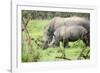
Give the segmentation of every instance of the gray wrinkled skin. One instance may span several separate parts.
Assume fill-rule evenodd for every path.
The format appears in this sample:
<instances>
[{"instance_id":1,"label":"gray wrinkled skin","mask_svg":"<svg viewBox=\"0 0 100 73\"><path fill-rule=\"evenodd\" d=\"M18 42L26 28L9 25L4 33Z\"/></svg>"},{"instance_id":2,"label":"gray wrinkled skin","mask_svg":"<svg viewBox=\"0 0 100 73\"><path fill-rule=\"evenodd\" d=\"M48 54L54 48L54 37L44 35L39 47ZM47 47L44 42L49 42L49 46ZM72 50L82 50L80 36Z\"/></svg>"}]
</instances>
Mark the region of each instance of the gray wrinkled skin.
<instances>
[{"instance_id":1,"label":"gray wrinkled skin","mask_svg":"<svg viewBox=\"0 0 100 73\"><path fill-rule=\"evenodd\" d=\"M53 39L52 40L50 44L48 45L50 46L54 46L55 44L59 44L61 40L63 44L64 49L65 48L68 47L68 42L71 41L77 41L79 39L83 40L83 41L87 46L88 41L87 38L87 34L88 32L84 27L80 26L69 26L66 30L66 28L67 27L64 26L60 27L57 29L56 30L54 33Z\"/></svg>"},{"instance_id":2,"label":"gray wrinkled skin","mask_svg":"<svg viewBox=\"0 0 100 73\"><path fill-rule=\"evenodd\" d=\"M49 43L51 42L54 34L54 31L59 27L63 25L64 25L64 19L60 17L55 17L51 20L50 21L46 27L45 27L43 35L43 39L44 43L43 44L43 48L47 48Z\"/></svg>"},{"instance_id":3,"label":"gray wrinkled skin","mask_svg":"<svg viewBox=\"0 0 100 73\"><path fill-rule=\"evenodd\" d=\"M52 19L50 21L47 26L46 26L44 30L43 37L44 43L43 44L43 48L47 48L48 47L48 43L49 45L52 40L54 33L56 30L58 28L64 25L66 28L67 30L67 27L72 26L78 26L76 25L84 27L88 32L87 36L88 34L88 41L90 41L90 24L89 20L86 19L81 17L73 16L74 17L65 18L59 17L55 17ZM58 46L59 46L59 44L55 44Z\"/></svg>"}]
</instances>

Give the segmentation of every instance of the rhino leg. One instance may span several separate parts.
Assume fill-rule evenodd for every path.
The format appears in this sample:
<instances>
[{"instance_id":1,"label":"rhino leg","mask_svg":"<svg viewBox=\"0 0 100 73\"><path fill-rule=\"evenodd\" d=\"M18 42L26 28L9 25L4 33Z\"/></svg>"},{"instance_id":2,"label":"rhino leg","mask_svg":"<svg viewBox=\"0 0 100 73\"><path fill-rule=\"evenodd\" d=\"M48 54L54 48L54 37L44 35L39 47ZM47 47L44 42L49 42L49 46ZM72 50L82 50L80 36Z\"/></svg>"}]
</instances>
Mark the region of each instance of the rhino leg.
<instances>
[{"instance_id":1,"label":"rhino leg","mask_svg":"<svg viewBox=\"0 0 100 73\"><path fill-rule=\"evenodd\" d=\"M63 46L64 48L68 48L69 47L68 44L68 40L64 39L63 40Z\"/></svg>"},{"instance_id":2,"label":"rhino leg","mask_svg":"<svg viewBox=\"0 0 100 73\"><path fill-rule=\"evenodd\" d=\"M86 34L83 38L83 42L87 45L85 46L90 46L89 38Z\"/></svg>"}]
</instances>

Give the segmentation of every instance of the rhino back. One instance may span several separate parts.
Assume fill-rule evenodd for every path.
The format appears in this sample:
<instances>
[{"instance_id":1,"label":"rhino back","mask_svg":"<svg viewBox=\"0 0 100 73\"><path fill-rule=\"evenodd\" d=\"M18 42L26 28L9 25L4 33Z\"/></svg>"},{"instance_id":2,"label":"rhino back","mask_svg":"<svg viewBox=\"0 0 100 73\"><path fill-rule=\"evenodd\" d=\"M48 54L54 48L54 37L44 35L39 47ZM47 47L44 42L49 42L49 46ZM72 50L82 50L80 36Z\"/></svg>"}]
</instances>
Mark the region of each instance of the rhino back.
<instances>
[{"instance_id":1,"label":"rhino back","mask_svg":"<svg viewBox=\"0 0 100 73\"><path fill-rule=\"evenodd\" d=\"M72 17L67 18L63 19L65 20L65 23L63 23L67 26L79 25L82 26L88 30L90 30L90 23L88 19L80 17L74 16Z\"/></svg>"}]
</instances>

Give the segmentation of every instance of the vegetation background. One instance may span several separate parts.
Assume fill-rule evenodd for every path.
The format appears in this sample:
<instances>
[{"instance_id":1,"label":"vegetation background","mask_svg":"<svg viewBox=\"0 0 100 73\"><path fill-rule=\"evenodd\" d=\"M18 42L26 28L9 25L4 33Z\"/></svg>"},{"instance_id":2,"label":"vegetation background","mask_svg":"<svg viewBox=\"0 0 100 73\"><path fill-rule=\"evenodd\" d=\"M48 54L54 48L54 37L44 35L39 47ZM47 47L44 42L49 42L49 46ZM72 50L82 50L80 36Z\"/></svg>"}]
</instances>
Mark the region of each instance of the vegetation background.
<instances>
[{"instance_id":1,"label":"vegetation background","mask_svg":"<svg viewBox=\"0 0 100 73\"><path fill-rule=\"evenodd\" d=\"M22 24L21 22L22 26L22 62L32 62L47 61L56 61L71 60L76 60L80 59L78 60L88 59L90 58L90 54L89 51L90 51L89 47L85 47L85 44L81 41L83 40L79 40L74 42L69 42L70 48L65 48L65 50L62 46L62 43L60 43L60 47L54 48L50 48L44 49L41 47L44 28L53 17L66 17L77 16L84 17L88 19L90 19L90 14L88 13L84 13L68 12L56 12L46 11L42 11L26 10L22 10Z\"/></svg>"}]
</instances>

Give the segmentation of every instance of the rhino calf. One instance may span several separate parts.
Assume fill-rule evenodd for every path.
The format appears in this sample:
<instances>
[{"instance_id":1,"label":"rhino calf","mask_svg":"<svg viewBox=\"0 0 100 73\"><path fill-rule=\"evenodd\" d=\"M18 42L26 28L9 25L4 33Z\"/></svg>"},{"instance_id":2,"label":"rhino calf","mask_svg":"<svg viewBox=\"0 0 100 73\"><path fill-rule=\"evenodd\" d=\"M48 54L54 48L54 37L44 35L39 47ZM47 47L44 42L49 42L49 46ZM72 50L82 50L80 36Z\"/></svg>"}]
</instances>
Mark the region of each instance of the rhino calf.
<instances>
[{"instance_id":1,"label":"rhino calf","mask_svg":"<svg viewBox=\"0 0 100 73\"><path fill-rule=\"evenodd\" d=\"M68 42L71 41L77 41L79 39L83 40L83 41L86 45L87 46L89 44L88 39L88 35L87 37L88 32L84 27L80 26L70 26L66 28L65 26L61 26L63 27L59 27L54 33L54 35L52 40L50 44L49 43L49 47L56 45L54 44L59 44L61 40L63 44L64 49L65 48L68 47Z\"/></svg>"}]
</instances>

